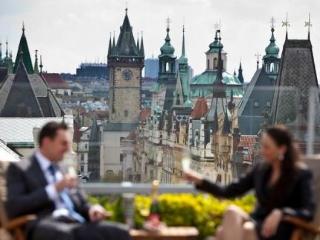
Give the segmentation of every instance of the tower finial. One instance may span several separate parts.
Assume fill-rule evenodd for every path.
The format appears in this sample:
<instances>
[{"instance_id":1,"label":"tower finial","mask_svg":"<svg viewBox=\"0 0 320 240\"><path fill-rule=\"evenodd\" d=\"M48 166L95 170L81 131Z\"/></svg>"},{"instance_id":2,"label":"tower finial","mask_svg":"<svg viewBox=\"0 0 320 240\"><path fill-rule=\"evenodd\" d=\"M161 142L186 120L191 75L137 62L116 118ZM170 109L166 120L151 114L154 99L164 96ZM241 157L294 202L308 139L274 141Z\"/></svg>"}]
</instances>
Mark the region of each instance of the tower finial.
<instances>
[{"instance_id":1,"label":"tower finial","mask_svg":"<svg viewBox=\"0 0 320 240\"><path fill-rule=\"evenodd\" d=\"M25 31L25 25L23 20L22 25L22 32L24 35Z\"/></svg>"},{"instance_id":2,"label":"tower finial","mask_svg":"<svg viewBox=\"0 0 320 240\"><path fill-rule=\"evenodd\" d=\"M290 27L290 23L288 19L288 13L286 13L286 17L285 21L282 21L282 27L285 27L286 29L286 39L288 39L288 28Z\"/></svg>"},{"instance_id":3,"label":"tower finial","mask_svg":"<svg viewBox=\"0 0 320 240\"><path fill-rule=\"evenodd\" d=\"M259 68L259 66L261 54L258 52L255 54L257 65L257 71Z\"/></svg>"},{"instance_id":4,"label":"tower finial","mask_svg":"<svg viewBox=\"0 0 320 240\"><path fill-rule=\"evenodd\" d=\"M42 55L40 55L40 66L39 64L40 69L40 73L44 72L43 71L43 66L42 59Z\"/></svg>"},{"instance_id":5,"label":"tower finial","mask_svg":"<svg viewBox=\"0 0 320 240\"><path fill-rule=\"evenodd\" d=\"M309 12L308 21L305 22L305 27L308 27L308 38L310 41L310 32L312 25L310 13Z\"/></svg>"}]
</instances>

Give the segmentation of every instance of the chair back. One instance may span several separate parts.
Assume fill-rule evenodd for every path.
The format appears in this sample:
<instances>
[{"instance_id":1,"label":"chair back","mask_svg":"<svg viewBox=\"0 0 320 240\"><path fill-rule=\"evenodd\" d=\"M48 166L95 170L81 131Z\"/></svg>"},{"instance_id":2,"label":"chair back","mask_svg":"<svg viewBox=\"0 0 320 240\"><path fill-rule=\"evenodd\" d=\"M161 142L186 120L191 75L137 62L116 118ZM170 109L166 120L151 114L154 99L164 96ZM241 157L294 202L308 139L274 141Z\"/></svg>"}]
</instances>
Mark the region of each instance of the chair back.
<instances>
[{"instance_id":1,"label":"chair back","mask_svg":"<svg viewBox=\"0 0 320 240\"><path fill-rule=\"evenodd\" d=\"M313 183L314 200L317 205L315 214L314 223L315 224L318 226L320 226L320 181L320 155L313 155L311 156L307 156L305 160L306 160L306 163L311 171L313 172Z\"/></svg>"},{"instance_id":2,"label":"chair back","mask_svg":"<svg viewBox=\"0 0 320 240\"><path fill-rule=\"evenodd\" d=\"M314 196L314 201L316 204L315 216L313 222L314 226L320 226L320 204L319 206L320 200L320 155L314 155L310 156L305 156L305 161L311 171L312 171L313 175L313 182L312 184ZM307 232L304 232L303 235L302 239L305 240L319 240L319 236L316 236Z\"/></svg>"},{"instance_id":3,"label":"chair back","mask_svg":"<svg viewBox=\"0 0 320 240\"><path fill-rule=\"evenodd\" d=\"M2 228L8 221L8 218L7 218L4 206L4 202L6 201L6 188L5 173L9 163L5 162L0 162L0 232L1 240L8 240L12 239L10 235L6 230Z\"/></svg>"}]
</instances>

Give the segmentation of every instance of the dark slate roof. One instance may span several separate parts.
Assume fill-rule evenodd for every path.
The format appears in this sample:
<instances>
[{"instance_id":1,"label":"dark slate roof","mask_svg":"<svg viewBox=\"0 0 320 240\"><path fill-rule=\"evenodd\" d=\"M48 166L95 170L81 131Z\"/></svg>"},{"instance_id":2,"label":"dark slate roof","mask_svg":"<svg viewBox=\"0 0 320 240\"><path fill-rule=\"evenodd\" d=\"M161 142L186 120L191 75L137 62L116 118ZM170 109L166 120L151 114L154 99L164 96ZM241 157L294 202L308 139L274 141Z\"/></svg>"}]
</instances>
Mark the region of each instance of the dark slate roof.
<instances>
[{"instance_id":1,"label":"dark slate roof","mask_svg":"<svg viewBox=\"0 0 320 240\"><path fill-rule=\"evenodd\" d=\"M114 123L108 122L104 127L104 131L130 131L137 128L138 126L138 124L136 123Z\"/></svg>"},{"instance_id":2,"label":"dark slate roof","mask_svg":"<svg viewBox=\"0 0 320 240\"><path fill-rule=\"evenodd\" d=\"M0 89L2 85L6 78L8 74L8 70L9 69L5 68L0 67Z\"/></svg>"},{"instance_id":3,"label":"dark slate roof","mask_svg":"<svg viewBox=\"0 0 320 240\"><path fill-rule=\"evenodd\" d=\"M301 113L300 119L304 121L307 120L308 98L310 88L318 87L318 85L313 55L312 46L310 40L290 40L286 39L283 50L280 67L280 72L276 84L277 87L274 96L272 106L272 123L292 123L299 119L296 117ZM319 106L319 99L316 97L316 106Z\"/></svg>"},{"instance_id":4,"label":"dark slate roof","mask_svg":"<svg viewBox=\"0 0 320 240\"><path fill-rule=\"evenodd\" d=\"M20 60L20 64L18 66L16 74L9 74L0 89L0 116L3 117L60 117L64 115L62 110L53 94L48 88L46 84L39 74L28 74L26 69L22 60Z\"/></svg>"},{"instance_id":5,"label":"dark slate roof","mask_svg":"<svg viewBox=\"0 0 320 240\"><path fill-rule=\"evenodd\" d=\"M140 56L138 47L137 46L133 36L132 29L127 13L126 14L122 25L120 28L120 34L117 41L116 48L116 55L121 56L129 56L127 57L136 56Z\"/></svg>"},{"instance_id":6,"label":"dark slate roof","mask_svg":"<svg viewBox=\"0 0 320 240\"><path fill-rule=\"evenodd\" d=\"M51 89L69 89L68 83L62 78L60 74L56 73L41 73L42 77L44 78L48 85Z\"/></svg>"},{"instance_id":7,"label":"dark slate roof","mask_svg":"<svg viewBox=\"0 0 320 240\"><path fill-rule=\"evenodd\" d=\"M264 69L258 69L255 73L247 87L246 91L242 100L239 107L239 126L241 134L254 135L258 133L262 125L265 120L264 113L267 111L270 115L272 100L273 102L275 79L273 75L270 75L265 72Z\"/></svg>"},{"instance_id":8,"label":"dark slate roof","mask_svg":"<svg viewBox=\"0 0 320 240\"><path fill-rule=\"evenodd\" d=\"M33 71L33 67L31 59L28 45L26 37L23 29L22 35L20 39L19 45L15 61L14 70L14 74L15 72L16 74L20 59L22 58L26 69L29 74L31 74L35 71Z\"/></svg>"}]
</instances>

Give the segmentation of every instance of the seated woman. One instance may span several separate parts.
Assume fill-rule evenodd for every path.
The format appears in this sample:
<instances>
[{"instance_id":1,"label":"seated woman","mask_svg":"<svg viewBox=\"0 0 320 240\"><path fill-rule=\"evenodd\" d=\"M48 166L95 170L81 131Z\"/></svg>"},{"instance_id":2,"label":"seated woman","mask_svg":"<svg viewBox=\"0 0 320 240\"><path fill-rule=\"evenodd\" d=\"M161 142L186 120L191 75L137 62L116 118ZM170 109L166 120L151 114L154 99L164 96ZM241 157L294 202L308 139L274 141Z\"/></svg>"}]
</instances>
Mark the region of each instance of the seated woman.
<instances>
[{"instance_id":1,"label":"seated woman","mask_svg":"<svg viewBox=\"0 0 320 240\"><path fill-rule=\"evenodd\" d=\"M230 207L225 214L222 225L217 231L217 240L255 240L259 239L278 240L289 240L293 230L293 226L288 223L280 221L284 215L292 215L305 220L312 220L314 212L313 192L311 187L312 175L311 171L300 161L300 157L291 134L283 127L278 127L268 128L262 135L261 144L261 154L264 160L259 163L247 174L239 179L239 180L224 187L209 181L193 171L189 171L185 173L186 179L194 183L198 189L208 192L218 197L227 198L232 198L240 196L253 189L257 199L257 205L254 211L249 215L239 208L235 206Z\"/></svg>"}]
</instances>

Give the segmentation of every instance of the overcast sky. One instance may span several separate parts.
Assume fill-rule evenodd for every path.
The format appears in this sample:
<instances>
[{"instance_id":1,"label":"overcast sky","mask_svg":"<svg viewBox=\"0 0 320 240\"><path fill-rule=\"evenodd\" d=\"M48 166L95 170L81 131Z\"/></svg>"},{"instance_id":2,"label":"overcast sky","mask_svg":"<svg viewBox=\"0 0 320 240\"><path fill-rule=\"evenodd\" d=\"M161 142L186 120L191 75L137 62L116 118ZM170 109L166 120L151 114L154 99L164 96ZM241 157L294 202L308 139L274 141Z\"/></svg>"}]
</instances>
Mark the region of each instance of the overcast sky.
<instances>
[{"instance_id":1,"label":"overcast sky","mask_svg":"<svg viewBox=\"0 0 320 240\"><path fill-rule=\"evenodd\" d=\"M215 24L221 20L222 26L222 38L224 49L228 54L228 72L232 72L239 67L240 58L242 62L246 81L250 80L256 68L256 63L255 53L259 52L263 55L270 38L270 20L272 16L276 19L276 30L275 34L278 46L282 49L285 34L285 30L281 25L281 21L284 20L287 11L291 25L289 32L289 38L307 38L307 30L304 25L310 11L313 24L311 31L311 37L317 69L319 73L320 39L320 1L316 0L160 0L128 0L129 16L135 37L139 31L143 31L146 57L158 56L160 47L164 43L166 23L166 18L171 18L171 38L178 57L181 53L182 26L185 22L186 32L186 49L190 64L194 69L196 74L202 72L205 67L205 52L214 37ZM21 25L24 20L26 28L26 34L32 56L36 48L43 55L44 69L49 72L69 72L74 73L76 68L80 63L85 61L89 62L106 61L109 33L115 31L117 35L124 16L126 0L1 0L0 7L0 41L9 40L9 46L15 56L19 39L21 35Z\"/></svg>"}]
</instances>

